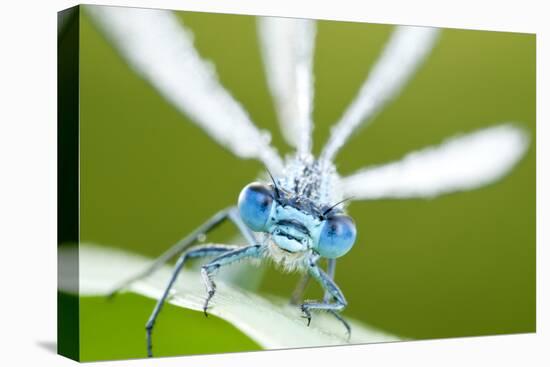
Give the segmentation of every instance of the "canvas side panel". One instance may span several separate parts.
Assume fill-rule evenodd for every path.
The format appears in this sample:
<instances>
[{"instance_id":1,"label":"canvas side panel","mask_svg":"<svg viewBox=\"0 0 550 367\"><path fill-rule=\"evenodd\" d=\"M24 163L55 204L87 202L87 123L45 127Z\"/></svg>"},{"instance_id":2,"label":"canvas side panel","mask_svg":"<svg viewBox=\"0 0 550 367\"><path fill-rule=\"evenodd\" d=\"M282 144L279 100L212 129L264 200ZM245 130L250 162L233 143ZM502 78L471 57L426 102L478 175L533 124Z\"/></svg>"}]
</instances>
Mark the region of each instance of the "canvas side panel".
<instances>
[{"instance_id":1,"label":"canvas side panel","mask_svg":"<svg viewBox=\"0 0 550 367\"><path fill-rule=\"evenodd\" d=\"M79 45L80 12L78 6L58 12L58 67L57 71L58 95L58 144L57 148L58 158L58 248L69 245L77 246L79 238ZM70 284L68 289L75 289L74 295L57 291L57 350L59 354L78 361L80 357L79 332L79 300L77 295L78 287L78 251L73 251L71 256L58 258L58 274L70 274L69 279L75 284Z\"/></svg>"}]
</instances>

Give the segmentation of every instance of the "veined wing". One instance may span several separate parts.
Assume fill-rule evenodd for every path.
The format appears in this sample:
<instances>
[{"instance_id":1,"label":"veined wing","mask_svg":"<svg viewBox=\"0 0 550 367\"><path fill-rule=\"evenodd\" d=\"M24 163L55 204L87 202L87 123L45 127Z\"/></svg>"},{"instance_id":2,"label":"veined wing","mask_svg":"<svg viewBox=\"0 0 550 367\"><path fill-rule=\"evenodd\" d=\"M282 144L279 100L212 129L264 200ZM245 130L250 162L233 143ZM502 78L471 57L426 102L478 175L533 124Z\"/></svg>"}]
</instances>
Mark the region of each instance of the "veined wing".
<instances>
[{"instance_id":1,"label":"veined wing","mask_svg":"<svg viewBox=\"0 0 550 367\"><path fill-rule=\"evenodd\" d=\"M164 10L98 6L86 6L86 10L131 67L152 85L179 110L185 114L216 141L239 157L259 159L273 172L281 172L282 162L276 151L269 144L269 134L261 131L254 125L243 108L219 82L213 65L202 59L193 44L193 34L185 28L172 12Z\"/></svg>"},{"instance_id":2,"label":"veined wing","mask_svg":"<svg viewBox=\"0 0 550 367\"><path fill-rule=\"evenodd\" d=\"M316 30L315 20L266 17L259 17L257 25L267 80L275 105L282 132L287 142L302 152L310 153L312 145L312 137L313 74L312 75L314 45Z\"/></svg>"},{"instance_id":3,"label":"veined wing","mask_svg":"<svg viewBox=\"0 0 550 367\"><path fill-rule=\"evenodd\" d=\"M474 189L495 181L507 174L526 152L529 142L527 132L513 124L504 124L449 139L438 146L425 148L408 154L398 161L365 169L342 179L342 189L345 195L358 200L422 198L429 198L448 193Z\"/></svg>"},{"instance_id":4,"label":"veined wing","mask_svg":"<svg viewBox=\"0 0 550 367\"><path fill-rule=\"evenodd\" d=\"M321 160L333 160L335 155L359 126L368 124L370 118L388 102L395 97L421 64L434 46L439 30L435 28L403 26L398 26L394 32L382 53L356 97L345 112L339 122L333 127L331 135L321 154Z\"/></svg>"}]
</instances>

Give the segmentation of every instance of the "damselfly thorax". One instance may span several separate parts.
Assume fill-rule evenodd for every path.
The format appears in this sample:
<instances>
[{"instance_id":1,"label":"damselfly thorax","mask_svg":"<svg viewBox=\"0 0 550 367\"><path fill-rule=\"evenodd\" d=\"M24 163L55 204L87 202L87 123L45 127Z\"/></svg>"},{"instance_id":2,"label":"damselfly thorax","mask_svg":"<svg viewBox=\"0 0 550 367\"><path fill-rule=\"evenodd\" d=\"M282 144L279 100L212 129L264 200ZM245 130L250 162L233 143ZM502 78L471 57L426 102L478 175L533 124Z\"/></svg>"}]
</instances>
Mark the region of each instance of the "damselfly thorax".
<instances>
[{"instance_id":1,"label":"damselfly thorax","mask_svg":"<svg viewBox=\"0 0 550 367\"><path fill-rule=\"evenodd\" d=\"M288 158L282 174L278 181L282 189L291 194L294 199L299 202L307 210L310 206L312 211L335 204L343 199L340 187L340 179L332 162L315 159L312 154L305 154L303 153L294 155Z\"/></svg>"}]
</instances>

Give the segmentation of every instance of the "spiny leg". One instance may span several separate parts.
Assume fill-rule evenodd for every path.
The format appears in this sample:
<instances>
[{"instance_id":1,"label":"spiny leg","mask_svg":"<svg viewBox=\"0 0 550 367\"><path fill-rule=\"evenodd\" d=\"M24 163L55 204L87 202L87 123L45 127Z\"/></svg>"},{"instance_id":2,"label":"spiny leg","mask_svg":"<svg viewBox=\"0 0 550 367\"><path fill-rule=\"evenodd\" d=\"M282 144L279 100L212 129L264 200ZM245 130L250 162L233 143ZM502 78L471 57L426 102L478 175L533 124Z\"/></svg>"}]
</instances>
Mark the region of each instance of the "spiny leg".
<instances>
[{"instance_id":1,"label":"spiny leg","mask_svg":"<svg viewBox=\"0 0 550 367\"><path fill-rule=\"evenodd\" d=\"M327 274L329 278L333 281L335 280L336 263L336 259L328 259L327 266ZM326 302L330 301L331 297L330 291L326 290L325 291L323 301Z\"/></svg>"},{"instance_id":2,"label":"spiny leg","mask_svg":"<svg viewBox=\"0 0 550 367\"><path fill-rule=\"evenodd\" d=\"M349 324L337 311L333 310L329 310L329 314L330 313L343 324L346 329L347 340L349 341L351 337L351 327Z\"/></svg>"},{"instance_id":3,"label":"spiny leg","mask_svg":"<svg viewBox=\"0 0 550 367\"><path fill-rule=\"evenodd\" d=\"M292 305L297 305L301 301L306 289L311 277L307 272L300 279L300 280L296 287L291 296L290 303ZM328 259L327 266L327 274L330 279L334 280L335 278L336 259ZM329 292L326 290L323 299L326 303L330 300L331 296Z\"/></svg>"},{"instance_id":4,"label":"spiny leg","mask_svg":"<svg viewBox=\"0 0 550 367\"><path fill-rule=\"evenodd\" d=\"M155 261L142 271L124 281L114 288L107 296L111 298L123 289L127 287L134 282L151 274L169 261L177 255L181 253L195 242L201 237L228 219L234 223L248 243L250 245L256 244L255 238L251 231L242 221L235 206L224 210L217 213L207 221L200 226L191 233L179 241L158 257Z\"/></svg>"},{"instance_id":5,"label":"spiny leg","mask_svg":"<svg viewBox=\"0 0 550 367\"><path fill-rule=\"evenodd\" d=\"M308 273L304 273L301 277L298 283L291 296L290 303L292 305L298 305L300 301L301 301L311 277Z\"/></svg>"},{"instance_id":6,"label":"spiny leg","mask_svg":"<svg viewBox=\"0 0 550 367\"><path fill-rule=\"evenodd\" d=\"M204 246L199 246L181 254L176 264L173 272L161 298L157 302L153 311L146 324L147 356L152 358L152 331L158 316L166 300L170 293L170 291L186 261L189 259L210 256L215 256L226 252L230 252L238 248L237 246L221 245L202 245Z\"/></svg>"},{"instance_id":7,"label":"spiny leg","mask_svg":"<svg viewBox=\"0 0 550 367\"><path fill-rule=\"evenodd\" d=\"M205 316L208 316L207 311L208 305L210 301L215 294L216 290L216 285L212 278L213 272L221 267L245 258L260 258L262 255L261 245L250 245L252 246L242 247L237 249L223 254L207 264L202 266L201 270L201 274L207 290L207 297L204 304L203 309Z\"/></svg>"},{"instance_id":8,"label":"spiny leg","mask_svg":"<svg viewBox=\"0 0 550 367\"><path fill-rule=\"evenodd\" d=\"M343 294L334 281L313 261L308 265L308 272L312 278L318 281L322 288L329 294L328 300L305 302L301 305L301 309L305 317L308 321L307 325L309 326L311 321L311 310L323 310L327 311L336 317L341 322L342 322L347 331L348 341L351 335L351 329L349 325L338 313L344 309L347 305L347 302Z\"/></svg>"}]
</instances>

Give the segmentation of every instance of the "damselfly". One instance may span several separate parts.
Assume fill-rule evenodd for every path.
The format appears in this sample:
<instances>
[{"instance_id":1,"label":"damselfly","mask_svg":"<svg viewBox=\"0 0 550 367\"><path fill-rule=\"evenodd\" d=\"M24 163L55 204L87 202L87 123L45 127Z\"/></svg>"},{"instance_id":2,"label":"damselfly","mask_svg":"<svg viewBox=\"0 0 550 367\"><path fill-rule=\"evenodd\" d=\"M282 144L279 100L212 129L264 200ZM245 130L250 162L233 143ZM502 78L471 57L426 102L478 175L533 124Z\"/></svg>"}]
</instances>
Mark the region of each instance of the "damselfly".
<instances>
[{"instance_id":1,"label":"damselfly","mask_svg":"<svg viewBox=\"0 0 550 367\"><path fill-rule=\"evenodd\" d=\"M336 259L351 251L357 236L353 219L346 214L345 205L354 200L431 197L450 192L472 189L495 181L507 173L522 156L528 145L527 136L520 127L507 123L451 139L438 146L417 151L396 162L363 169L349 176L340 176L333 162L337 153L359 128L368 124L379 110L396 96L429 54L437 40L438 29L400 26L396 28L378 60L354 100L334 127L331 136L317 157L312 154L313 60L316 23L312 20L258 18L258 32L269 87L273 97L284 137L296 152L283 160L269 143L268 135L257 129L239 103L221 86L211 65L201 58L194 46L191 32L169 11L104 7L88 7L88 11L129 64L179 110L188 116L217 142L240 158L258 160L266 166L265 181L250 183L242 189L236 206L222 210L163 254L148 268L117 288L115 292L132 282L148 275L173 258L178 257L173 273L146 326L148 356L152 355L152 331L156 320L182 267L188 259L214 256L200 268L207 292L203 310L207 313L209 303L217 291L213 276L216 270L242 259L270 259L284 270L296 270L318 282L325 291L323 300L304 302L299 306L309 325L314 311L322 310L330 313L343 323L349 336L350 328L340 314L348 303L335 281ZM219 245L194 245L198 239L224 221L231 221L247 241L247 246ZM327 259L326 271L322 269L321 259ZM299 288L294 297L297 302L303 289Z\"/></svg>"}]
</instances>

